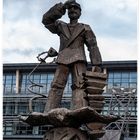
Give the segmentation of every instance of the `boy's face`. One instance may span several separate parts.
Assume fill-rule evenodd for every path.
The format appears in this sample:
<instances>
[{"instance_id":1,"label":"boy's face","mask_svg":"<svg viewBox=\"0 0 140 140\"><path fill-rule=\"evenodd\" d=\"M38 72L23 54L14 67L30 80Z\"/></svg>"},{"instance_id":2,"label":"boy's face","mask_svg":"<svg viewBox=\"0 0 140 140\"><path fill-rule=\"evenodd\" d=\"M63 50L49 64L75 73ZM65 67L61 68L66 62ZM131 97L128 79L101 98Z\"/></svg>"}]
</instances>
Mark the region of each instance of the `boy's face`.
<instances>
[{"instance_id":1,"label":"boy's face","mask_svg":"<svg viewBox=\"0 0 140 140\"><path fill-rule=\"evenodd\" d=\"M81 10L76 6L70 6L68 9L68 17L73 20L78 19L79 19L79 18L81 14Z\"/></svg>"}]
</instances>

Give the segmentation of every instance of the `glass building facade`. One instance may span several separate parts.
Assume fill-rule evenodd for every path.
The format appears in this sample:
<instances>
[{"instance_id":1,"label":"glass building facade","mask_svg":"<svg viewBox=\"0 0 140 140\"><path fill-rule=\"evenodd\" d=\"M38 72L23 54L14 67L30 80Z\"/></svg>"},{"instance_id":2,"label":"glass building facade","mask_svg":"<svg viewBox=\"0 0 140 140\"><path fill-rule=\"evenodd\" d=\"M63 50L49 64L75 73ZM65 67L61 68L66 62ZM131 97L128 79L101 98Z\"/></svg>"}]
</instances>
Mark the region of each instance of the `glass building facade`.
<instances>
[{"instance_id":1,"label":"glass building facade","mask_svg":"<svg viewBox=\"0 0 140 140\"><path fill-rule=\"evenodd\" d=\"M29 73L37 64L4 64L3 69L3 138L6 140L15 139L13 140L20 139L28 139L32 140L34 139L41 140L44 134L51 126L39 126L33 127L19 121L17 115L21 115L25 116L29 114L29 99L35 95L33 93L29 92L28 88L31 84L29 80ZM109 61L103 63L103 67L107 70L108 75L107 84L104 90L105 102L104 109L101 114L108 114L112 90L112 88L126 88L130 89L132 88L137 89L137 61ZM51 83L53 79L56 66L55 64L42 64L31 76L30 78L33 82L44 86L42 87L34 87L31 89L35 92L43 94L47 96L47 94L50 88ZM131 121L128 122L126 121L128 133L122 139L128 138L134 140L137 138L137 95L135 94L133 98L133 101L128 108L131 109ZM71 75L69 75L68 81L65 89L61 105L63 107L70 108L71 96ZM36 112L43 112L45 104L46 104L47 98L40 98L33 101L32 109ZM124 110L121 106L116 106L116 114L120 116L123 114ZM91 69L91 65L89 64L87 69Z\"/></svg>"}]
</instances>

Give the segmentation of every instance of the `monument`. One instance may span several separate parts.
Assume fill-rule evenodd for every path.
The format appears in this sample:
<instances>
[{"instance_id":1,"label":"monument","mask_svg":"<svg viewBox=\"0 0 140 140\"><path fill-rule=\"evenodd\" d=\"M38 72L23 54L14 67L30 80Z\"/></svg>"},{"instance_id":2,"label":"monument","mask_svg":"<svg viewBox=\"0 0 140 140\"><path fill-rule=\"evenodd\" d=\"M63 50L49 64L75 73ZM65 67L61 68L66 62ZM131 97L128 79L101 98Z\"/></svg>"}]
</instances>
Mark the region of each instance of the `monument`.
<instances>
[{"instance_id":1,"label":"monument","mask_svg":"<svg viewBox=\"0 0 140 140\"><path fill-rule=\"evenodd\" d=\"M103 89L106 84L107 75L105 70L102 69L102 60L101 55L99 49L97 45L96 37L89 25L77 22L81 14L81 5L74 0L69 0L64 3L59 3L50 8L43 16L42 22L47 29L51 32L58 35L60 39L60 46L58 54L51 48L48 52L48 56L52 57L57 55L56 64L57 62L57 67L51 87L49 92L48 97L45 108L43 113L37 112L32 112L26 117L20 116L21 120L33 126L46 125L51 125L54 127L45 133L43 140L92 140L96 140L104 135L105 131L103 129L104 126L109 123L118 119L118 116L106 116L100 114L102 110L104 103L104 98L102 95ZM68 78L70 72L72 76L72 94L71 109L61 108L60 109L60 105L63 94L64 89ZM91 62L92 66L92 71L87 71L87 62L84 47L85 44L88 49ZM71 22L67 23L59 20L66 12L68 9L68 16ZM47 57L41 60L44 62Z\"/></svg>"}]
</instances>

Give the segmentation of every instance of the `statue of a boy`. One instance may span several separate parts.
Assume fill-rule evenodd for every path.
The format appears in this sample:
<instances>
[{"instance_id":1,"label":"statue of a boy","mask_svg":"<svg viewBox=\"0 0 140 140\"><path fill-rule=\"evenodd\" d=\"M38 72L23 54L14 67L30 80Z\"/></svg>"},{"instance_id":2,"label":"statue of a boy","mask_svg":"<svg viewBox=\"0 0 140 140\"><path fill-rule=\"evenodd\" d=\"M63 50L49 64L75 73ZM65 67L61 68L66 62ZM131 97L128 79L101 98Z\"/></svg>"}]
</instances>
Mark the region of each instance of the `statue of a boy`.
<instances>
[{"instance_id":1,"label":"statue of a boy","mask_svg":"<svg viewBox=\"0 0 140 140\"><path fill-rule=\"evenodd\" d=\"M78 20L81 15L81 6L75 0L71 0L64 3L59 3L55 5L48 11L43 15L43 19L42 22L49 31L53 33L58 35L60 39L60 46L58 56L56 60L58 66L56 70L55 74L48 97L48 100L46 104L45 111L46 112L54 108L58 108L62 98L63 93L67 80L70 71L72 75L72 100L71 107L72 109L76 109L82 107L87 106L87 102L84 98L85 94L84 89L82 89L83 82L82 75L82 74L86 72L86 68L87 62L84 47L84 43L87 47L89 52L90 58L92 65L97 66L101 66L102 62L101 56L97 45L96 37L89 25L81 23L78 22ZM68 12L68 16L70 20L70 23L66 23L62 21L58 20L59 19L65 14L67 8Z\"/></svg>"}]
</instances>

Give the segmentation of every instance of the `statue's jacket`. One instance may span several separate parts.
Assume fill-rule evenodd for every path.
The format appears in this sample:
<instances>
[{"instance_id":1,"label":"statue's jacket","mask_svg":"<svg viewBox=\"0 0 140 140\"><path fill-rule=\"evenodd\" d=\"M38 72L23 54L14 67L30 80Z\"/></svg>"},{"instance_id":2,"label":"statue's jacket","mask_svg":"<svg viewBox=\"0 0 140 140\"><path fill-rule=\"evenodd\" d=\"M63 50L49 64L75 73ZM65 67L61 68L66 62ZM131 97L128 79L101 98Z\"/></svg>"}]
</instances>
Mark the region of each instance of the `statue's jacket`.
<instances>
[{"instance_id":1,"label":"statue's jacket","mask_svg":"<svg viewBox=\"0 0 140 140\"><path fill-rule=\"evenodd\" d=\"M84 44L88 47L90 59L91 59L91 63L94 65L100 65L102 62L101 56L99 50L97 46L96 38L94 34L89 25L81 23L77 23L74 28L73 32L71 34L69 27L70 24L66 23L57 19L61 18L65 13L65 10L62 3L59 3L54 6L47 12L43 15L43 19L42 22L49 31L56 34L60 37L60 46L58 56L56 62L60 64L64 64L67 65L75 62L80 61L86 62L86 57L84 48Z\"/></svg>"}]
</instances>

